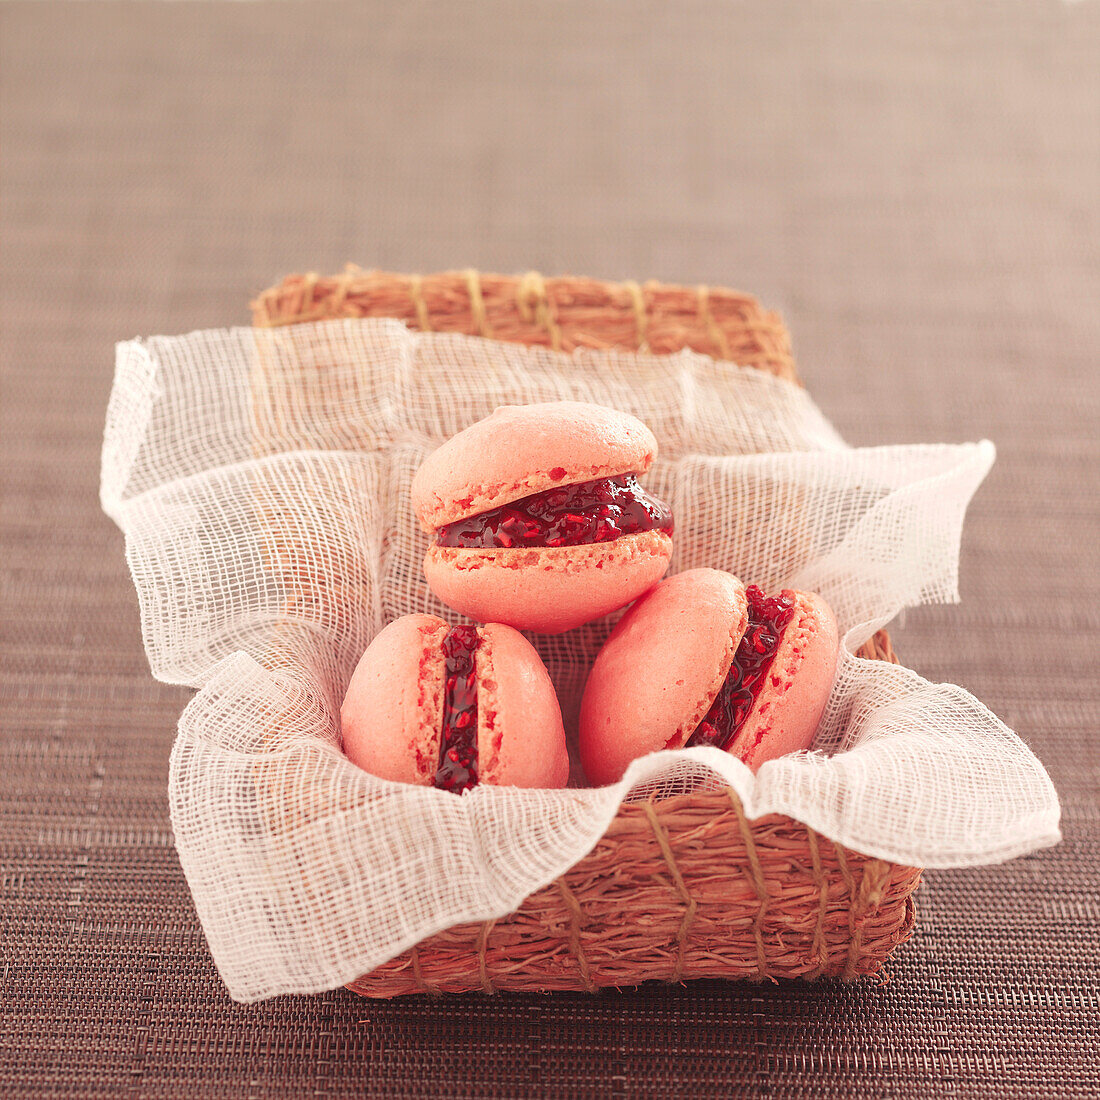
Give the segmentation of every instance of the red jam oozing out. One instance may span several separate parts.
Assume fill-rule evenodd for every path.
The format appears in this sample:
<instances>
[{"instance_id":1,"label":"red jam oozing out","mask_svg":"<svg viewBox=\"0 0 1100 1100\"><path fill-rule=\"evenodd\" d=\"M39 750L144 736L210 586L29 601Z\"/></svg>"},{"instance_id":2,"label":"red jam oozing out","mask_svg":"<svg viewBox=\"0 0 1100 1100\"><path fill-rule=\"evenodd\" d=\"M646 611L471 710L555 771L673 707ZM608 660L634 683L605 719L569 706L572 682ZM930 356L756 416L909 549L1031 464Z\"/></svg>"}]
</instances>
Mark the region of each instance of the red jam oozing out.
<instances>
[{"instance_id":1,"label":"red jam oozing out","mask_svg":"<svg viewBox=\"0 0 1100 1100\"><path fill-rule=\"evenodd\" d=\"M747 587L748 625L735 654L726 678L708 712L684 747L712 746L728 751L746 718L774 658L782 634L794 615L794 594L788 590L769 598L758 586Z\"/></svg>"},{"instance_id":2,"label":"red jam oozing out","mask_svg":"<svg viewBox=\"0 0 1100 1100\"><path fill-rule=\"evenodd\" d=\"M623 536L657 529L671 533L673 524L671 511L667 505L646 493L632 474L547 489L502 506L444 526L437 531L437 544L446 547L488 548L558 547L607 542Z\"/></svg>"},{"instance_id":3,"label":"red jam oozing out","mask_svg":"<svg viewBox=\"0 0 1100 1100\"><path fill-rule=\"evenodd\" d=\"M475 786L478 781L477 722L477 680L475 654L479 641L476 629L471 626L456 626L449 631L442 644L445 661L445 689L439 763L433 782L435 787L458 794Z\"/></svg>"}]
</instances>

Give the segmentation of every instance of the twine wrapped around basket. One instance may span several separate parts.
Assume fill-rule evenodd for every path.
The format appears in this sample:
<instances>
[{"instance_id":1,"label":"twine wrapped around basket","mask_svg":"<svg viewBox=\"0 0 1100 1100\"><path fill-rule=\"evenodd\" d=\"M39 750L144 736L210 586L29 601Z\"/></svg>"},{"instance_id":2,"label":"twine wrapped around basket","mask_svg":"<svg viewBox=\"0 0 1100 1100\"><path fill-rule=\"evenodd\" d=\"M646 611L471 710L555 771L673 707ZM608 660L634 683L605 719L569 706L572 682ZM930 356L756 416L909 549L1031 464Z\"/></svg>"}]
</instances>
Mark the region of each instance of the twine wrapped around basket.
<instances>
[{"instance_id":1,"label":"twine wrapped around basket","mask_svg":"<svg viewBox=\"0 0 1100 1100\"><path fill-rule=\"evenodd\" d=\"M669 286L651 282L618 284L577 277L544 278L534 271L518 277L466 271L417 276L363 271L349 264L342 275L321 277L314 273L289 275L278 285L263 291L252 303L254 325L265 327L337 318L392 317L422 331L454 332L567 351L577 348L642 350L665 355L685 348L797 381L789 337L779 315L765 310L749 295L722 288Z\"/></svg>"},{"instance_id":2,"label":"twine wrapped around basket","mask_svg":"<svg viewBox=\"0 0 1100 1100\"><path fill-rule=\"evenodd\" d=\"M652 980L802 978L834 976L847 980L878 973L889 954L911 935L920 870L857 854L820 836L803 824L780 814L747 821L736 793L729 788L624 804L595 848L555 882L529 896L515 912L494 922L457 926L433 936L349 985L355 993L382 998L417 992L594 990ZM394 317L422 330L457 332L569 351L577 347L638 349L667 354L685 347L798 382L785 329L778 315L765 311L752 297L725 289L609 283L570 277L546 279L532 272L518 278L470 271L414 276L362 271L350 264L341 276L291 275L252 302L254 324L262 327L342 317ZM895 661L888 634L881 631L858 652L865 658Z\"/></svg>"}]
</instances>

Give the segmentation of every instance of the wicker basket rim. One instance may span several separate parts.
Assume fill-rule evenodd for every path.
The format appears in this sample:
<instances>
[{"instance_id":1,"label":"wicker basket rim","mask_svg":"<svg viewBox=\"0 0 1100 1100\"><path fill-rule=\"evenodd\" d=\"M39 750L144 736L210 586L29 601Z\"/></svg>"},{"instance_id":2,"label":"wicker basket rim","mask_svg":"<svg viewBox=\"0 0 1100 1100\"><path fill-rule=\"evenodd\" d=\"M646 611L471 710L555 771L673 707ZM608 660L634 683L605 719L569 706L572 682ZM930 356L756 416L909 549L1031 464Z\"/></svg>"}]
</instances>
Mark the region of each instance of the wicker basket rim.
<instances>
[{"instance_id":1,"label":"wicker basket rim","mask_svg":"<svg viewBox=\"0 0 1100 1100\"><path fill-rule=\"evenodd\" d=\"M692 287L653 280L615 282L570 275L546 277L535 271L513 276L468 269L443 271L422 275L364 269L349 263L341 274L293 273L259 293L250 303L254 326L269 327L336 317L383 316L400 318L421 331L459 331L492 339L543 345L567 351L575 347L620 348L666 353L688 347L716 358L763 369L799 384L788 333L778 313L765 309L754 296L737 290L700 284Z\"/></svg>"}]
</instances>

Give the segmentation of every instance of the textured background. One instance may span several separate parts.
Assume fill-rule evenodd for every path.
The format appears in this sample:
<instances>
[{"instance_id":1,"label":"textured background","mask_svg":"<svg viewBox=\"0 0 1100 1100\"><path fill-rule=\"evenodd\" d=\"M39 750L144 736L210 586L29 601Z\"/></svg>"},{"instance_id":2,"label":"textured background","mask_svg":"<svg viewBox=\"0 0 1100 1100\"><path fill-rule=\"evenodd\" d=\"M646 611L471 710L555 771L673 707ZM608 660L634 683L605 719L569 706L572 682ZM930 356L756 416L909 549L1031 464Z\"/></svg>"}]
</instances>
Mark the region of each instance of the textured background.
<instances>
[{"instance_id":1,"label":"textured background","mask_svg":"<svg viewBox=\"0 0 1100 1100\"><path fill-rule=\"evenodd\" d=\"M763 1096L1100 1096L1100 769L1097 647L1100 640L1100 75L1100 4L520 3L476 4L0 4L3 380L0 408L0 701L0 1096L612 1096ZM616 994L368 1003L341 991L244 1007L229 1002L210 963L172 846L165 801L167 755L186 692L150 680L120 536L97 509L98 453L116 338L247 321L247 298L290 269L337 270L346 259L406 271L460 266L737 285L785 312L809 388L852 443L994 438L1001 459L974 503L964 551L961 606L912 612L894 635L906 660L930 678L961 682L1019 731L1049 767L1065 803L1064 844L1008 866L927 876L915 940L898 955L886 987L700 985Z\"/></svg>"}]
</instances>

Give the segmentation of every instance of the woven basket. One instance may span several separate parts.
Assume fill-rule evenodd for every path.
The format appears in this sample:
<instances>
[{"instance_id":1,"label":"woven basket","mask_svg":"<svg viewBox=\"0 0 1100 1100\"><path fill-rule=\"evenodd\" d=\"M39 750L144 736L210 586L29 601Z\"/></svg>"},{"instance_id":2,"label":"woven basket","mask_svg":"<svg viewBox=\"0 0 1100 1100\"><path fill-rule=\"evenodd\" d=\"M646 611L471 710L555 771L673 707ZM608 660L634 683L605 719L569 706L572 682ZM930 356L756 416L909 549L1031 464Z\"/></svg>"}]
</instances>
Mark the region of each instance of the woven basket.
<instances>
[{"instance_id":1,"label":"woven basket","mask_svg":"<svg viewBox=\"0 0 1100 1100\"><path fill-rule=\"evenodd\" d=\"M749 822L734 791L727 788L623 805L595 848L555 882L528 897L515 912L497 921L457 926L437 934L349 985L358 994L383 998L418 992L595 990L607 986L633 986L647 980L812 978L829 975L847 980L877 974L891 952L911 935L920 871L846 850L787 816L771 815ZM341 276L291 275L252 302L254 325L267 326L344 317L394 317L424 331L450 331L559 349L616 347L666 353L686 347L798 382L784 324L749 296L724 289L609 283L577 278L507 277L470 271L414 276L362 271L350 265ZM880 632L859 651L863 657L895 661L888 634Z\"/></svg>"}]
</instances>

